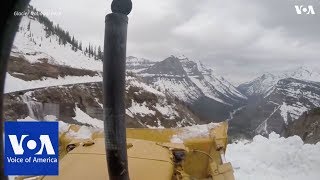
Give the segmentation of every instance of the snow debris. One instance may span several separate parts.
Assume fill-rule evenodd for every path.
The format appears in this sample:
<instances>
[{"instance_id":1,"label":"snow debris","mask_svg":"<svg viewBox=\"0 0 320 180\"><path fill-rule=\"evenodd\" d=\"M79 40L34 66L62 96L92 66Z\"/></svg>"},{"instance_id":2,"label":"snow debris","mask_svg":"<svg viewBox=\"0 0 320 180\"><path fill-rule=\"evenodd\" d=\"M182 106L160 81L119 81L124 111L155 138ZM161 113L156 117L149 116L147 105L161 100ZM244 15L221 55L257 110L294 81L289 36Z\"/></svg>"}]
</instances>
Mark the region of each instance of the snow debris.
<instances>
[{"instance_id":1,"label":"snow debris","mask_svg":"<svg viewBox=\"0 0 320 180\"><path fill-rule=\"evenodd\" d=\"M94 133L96 129L85 126L81 126L79 130L77 132L70 130L67 134L77 139L90 139L92 138L92 134Z\"/></svg>"},{"instance_id":2,"label":"snow debris","mask_svg":"<svg viewBox=\"0 0 320 180\"><path fill-rule=\"evenodd\" d=\"M171 143L175 143L182 144L183 142L184 141L177 136L178 135L173 135L171 139L170 138Z\"/></svg>"},{"instance_id":3,"label":"snow debris","mask_svg":"<svg viewBox=\"0 0 320 180\"><path fill-rule=\"evenodd\" d=\"M173 143L183 142L183 140L193 138L208 137L210 129L215 128L213 127L219 126L219 123L209 123L211 124L199 125L195 125L182 128L181 127L182 131L179 134L173 135L170 141Z\"/></svg>"},{"instance_id":4,"label":"snow debris","mask_svg":"<svg viewBox=\"0 0 320 180\"><path fill-rule=\"evenodd\" d=\"M235 178L238 180L298 180L304 179L313 180L318 180L320 176L320 142L314 145L308 144L304 144L300 137L294 136L288 138L284 138L273 132L266 138L259 135L255 137L251 143L244 142L240 142L228 145L226 155L227 160L231 162L235 171Z\"/></svg>"}]
</instances>

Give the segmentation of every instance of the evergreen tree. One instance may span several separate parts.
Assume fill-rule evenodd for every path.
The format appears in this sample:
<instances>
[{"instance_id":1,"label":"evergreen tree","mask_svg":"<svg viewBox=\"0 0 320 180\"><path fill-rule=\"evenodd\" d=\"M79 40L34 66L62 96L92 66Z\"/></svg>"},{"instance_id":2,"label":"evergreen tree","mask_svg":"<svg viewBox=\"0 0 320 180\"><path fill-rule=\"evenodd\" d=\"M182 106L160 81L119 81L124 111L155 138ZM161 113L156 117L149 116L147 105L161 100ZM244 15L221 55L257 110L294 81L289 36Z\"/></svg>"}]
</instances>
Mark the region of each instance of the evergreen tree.
<instances>
[{"instance_id":1,"label":"evergreen tree","mask_svg":"<svg viewBox=\"0 0 320 180\"><path fill-rule=\"evenodd\" d=\"M94 59L97 59L96 50L96 46L94 46L93 55L94 55Z\"/></svg>"},{"instance_id":2,"label":"evergreen tree","mask_svg":"<svg viewBox=\"0 0 320 180\"><path fill-rule=\"evenodd\" d=\"M89 56L90 58L90 43L87 50Z\"/></svg>"},{"instance_id":3,"label":"evergreen tree","mask_svg":"<svg viewBox=\"0 0 320 180\"><path fill-rule=\"evenodd\" d=\"M79 50L83 51L82 50L82 43L80 41L79 46Z\"/></svg>"},{"instance_id":4,"label":"evergreen tree","mask_svg":"<svg viewBox=\"0 0 320 180\"><path fill-rule=\"evenodd\" d=\"M102 55L103 57L100 45L98 48L98 59L101 59L102 61Z\"/></svg>"},{"instance_id":5,"label":"evergreen tree","mask_svg":"<svg viewBox=\"0 0 320 180\"><path fill-rule=\"evenodd\" d=\"M27 28L28 31L30 31L30 25L31 21L29 21Z\"/></svg>"},{"instance_id":6,"label":"evergreen tree","mask_svg":"<svg viewBox=\"0 0 320 180\"><path fill-rule=\"evenodd\" d=\"M74 46L75 42L74 37L73 35L71 42L72 50L75 50Z\"/></svg>"}]
</instances>

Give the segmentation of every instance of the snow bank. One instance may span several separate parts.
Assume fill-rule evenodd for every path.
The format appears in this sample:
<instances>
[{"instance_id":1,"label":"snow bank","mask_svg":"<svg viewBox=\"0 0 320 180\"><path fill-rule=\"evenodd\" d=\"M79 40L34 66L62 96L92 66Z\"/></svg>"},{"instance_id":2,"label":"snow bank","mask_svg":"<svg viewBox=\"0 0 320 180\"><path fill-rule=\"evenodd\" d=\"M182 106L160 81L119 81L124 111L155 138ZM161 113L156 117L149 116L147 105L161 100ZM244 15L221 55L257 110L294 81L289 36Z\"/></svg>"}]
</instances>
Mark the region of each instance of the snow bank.
<instances>
[{"instance_id":1,"label":"snow bank","mask_svg":"<svg viewBox=\"0 0 320 180\"><path fill-rule=\"evenodd\" d=\"M302 180L300 179L317 180L320 178L320 143L315 144L317 145L304 144L300 137L296 136L285 138L281 137L277 134L271 133L268 138L256 135L251 143L240 142L228 145L226 156L227 160L231 162L235 171L235 176L237 180Z\"/></svg>"}]
</instances>

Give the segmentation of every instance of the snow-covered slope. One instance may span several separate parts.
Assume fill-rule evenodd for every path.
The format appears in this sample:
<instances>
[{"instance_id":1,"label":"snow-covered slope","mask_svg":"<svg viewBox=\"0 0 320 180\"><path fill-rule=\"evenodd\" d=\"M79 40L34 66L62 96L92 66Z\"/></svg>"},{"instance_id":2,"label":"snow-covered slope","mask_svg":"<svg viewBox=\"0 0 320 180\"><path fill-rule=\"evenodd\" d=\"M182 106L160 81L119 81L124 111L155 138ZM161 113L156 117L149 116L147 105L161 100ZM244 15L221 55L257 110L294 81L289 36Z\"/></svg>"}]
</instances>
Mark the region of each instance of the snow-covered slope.
<instances>
[{"instance_id":1,"label":"snow-covered slope","mask_svg":"<svg viewBox=\"0 0 320 180\"><path fill-rule=\"evenodd\" d=\"M279 80L288 78L292 78L301 80L312 81L320 82L320 71L316 69L309 67L305 67L301 66L292 70L290 70L276 74L266 73L259 77L249 82L239 85L238 88L241 92L248 96L261 95L265 96L272 91L272 88L276 85Z\"/></svg>"},{"instance_id":2,"label":"snow-covered slope","mask_svg":"<svg viewBox=\"0 0 320 180\"><path fill-rule=\"evenodd\" d=\"M58 119L65 122L102 128L103 111L102 98L103 100L102 89L102 81L97 82L70 84L62 86L48 86L44 88L26 90L17 92L13 92L5 95L5 101L4 112L6 120L24 119L29 116L34 119L41 120L45 120L47 115L54 116ZM125 102L126 106L126 121L128 127L151 127L149 128L179 127L201 123L199 119L182 103L174 98L167 95L149 86L134 76L127 75L126 80ZM40 83L50 83L52 81L44 80Z\"/></svg>"},{"instance_id":3,"label":"snow-covered slope","mask_svg":"<svg viewBox=\"0 0 320 180\"><path fill-rule=\"evenodd\" d=\"M320 142L314 145L304 144L300 137L296 136L285 138L280 137L279 134L271 133L268 138L258 136L254 137L252 142L240 142L228 145L226 155L226 159L232 163L235 171L234 173L237 180L299 180L303 179L314 180L318 180L320 176L319 166L320 168Z\"/></svg>"},{"instance_id":4,"label":"snow-covered slope","mask_svg":"<svg viewBox=\"0 0 320 180\"><path fill-rule=\"evenodd\" d=\"M146 69L155 64L156 63L149 60L143 58L139 58L132 56L128 56L130 57L127 57L126 61L126 65L127 71L135 72L133 73L139 72Z\"/></svg>"},{"instance_id":5,"label":"snow-covered slope","mask_svg":"<svg viewBox=\"0 0 320 180\"><path fill-rule=\"evenodd\" d=\"M230 122L230 129L248 129L243 134L248 134L252 133L251 136L257 134L267 134L273 131L283 135L286 130L288 125L298 119L305 111L311 110L320 106L320 82L315 82L290 78L286 78L278 81L265 96L252 98L249 103L235 114Z\"/></svg>"},{"instance_id":6,"label":"snow-covered slope","mask_svg":"<svg viewBox=\"0 0 320 180\"><path fill-rule=\"evenodd\" d=\"M291 78L286 78L288 79L283 79L278 82L274 87L273 91L264 99L268 102L272 102L276 105L277 104L279 108L281 116L287 125L289 121L293 121L297 119L301 116L303 112L320 106L320 83L318 82L304 81Z\"/></svg>"},{"instance_id":7,"label":"snow-covered slope","mask_svg":"<svg viewBox=\"0 0 320 180\"><path fill-rule=\"evenodd\" d=\"M206 96L219 102L227 104L230 102L242 100L246 99L247 98L243 95L232 85L222 77L216 74L215 74L213 70L206 67L200 61L196 63L195 62L190 60L186 57L181 57L180 55L179 59L182 64L183 68L192 82L198 86L205 96Z\"/></svg>"},{"instance_id":8,"label":"snow-covered slope","mask_svg":"<svg viewBox=\"0 0 320 180\"><path fill-rule=\"evenodd\" d=\"M66 45L59 44L59 36L55 35L46 36L45 25L41 24L35 17L29 16L23 16L19 28L19 30L16 34L11 55L14 56L24 56L29 62L34 63L41 62L41 60L45 59L51 64L55 64L65 66L69 66L74 68L87 69L97 71L102 71L102 62L86 55L85 55L83 51L78 50L76 51L72 50L72 46L67 42ZM30 29L27 28L30 22Z\"/></svg>"},{"instance_id":9,"label":"snow-covered slope","mask_svg":"<svg viewBox=\"0 0 320 180\"><path fill-rule=\"evenodd\" d=\"M77 50L69 43L61 43L63 37L54 30L48 33L48 25L40 20L38 16L24 16L14 41L14 46L12 50L9 62L5 85L5 116L7 120L24 119L29 116L32 118L45 119L46 115L52 115L58 119L66 122L97 127L102 127L102 67L102 61L89 56L85 51ZM174 97L158 90L143 82L142 78L135 76L133 72L141 71L153 65L154 63L145 59L132 57L127 57L127 66L128 72L126 78L126 118L128 127L177 127L201 123L198 117L193 114L186 105Z\"/></svg>"},{"instance_id":10,"label":"snow-covered slope","mask_svg":"<svg viewBox=\"0 0 320 180\"><path fill-rule=\"evenodd\" d=\"M213 70L207 68L200 62L197 63L183 56L171 56L164 60L155 64L147 69L140 72L139 75L143 76L147 81L149 83L163 91L170 93L187 102L193 102L200 98L200 97L205 96L211 99L220 103L232 106L236 102L238 102L246 99L247 98L238 91L238 90L227 81L218 75L214 74Z\"/></svg>"}]
</instances>

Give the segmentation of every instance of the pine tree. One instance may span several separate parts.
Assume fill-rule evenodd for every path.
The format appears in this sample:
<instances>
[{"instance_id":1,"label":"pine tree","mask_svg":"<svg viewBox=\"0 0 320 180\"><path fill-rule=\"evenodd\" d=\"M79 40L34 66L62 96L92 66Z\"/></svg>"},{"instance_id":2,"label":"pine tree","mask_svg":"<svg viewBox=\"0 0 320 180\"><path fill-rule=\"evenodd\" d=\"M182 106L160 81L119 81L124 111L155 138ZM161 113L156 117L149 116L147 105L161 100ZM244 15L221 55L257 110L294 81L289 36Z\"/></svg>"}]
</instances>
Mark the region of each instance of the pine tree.
<instances>
[{"instance_id":1,"label":"pine tree","mask_svg":"<svg viewBox=\"0 0 320 180\"><path fill-rule=\"evenodd\" d=\"M79 50L83 51L82 50L82 43L80 41L79 46Z\"/></svg>"},{"instance_id":2,"label":"pine tree","mask_svg":"<svg viewBox=\"0 0 320 180\"><path fill-rule=\"evenodd\" d=\"M74 48L76 52L78 49L78 42L79 41L75 40L75 47Z\"/></svg>"},{"instance_id":3,"label":"pine tree","mask_svg":"<svg viewBox=\"0 0 320 180\"><path fill-rule=\"evenodd\" d=\"M93 55L94 55L94 59L97 59L96 50L96 46L94 46Z\"/></svg>"},{"instance_id":4,"label":"pine tree","mask_svg":"<svg viewBox=\"0 0 320 180\"><path fill-rule=\"evenodd\" d=\"M98 59L102 59L102 53L100 45L98 48Z\"/></svg>"},{"instance_id":5,"label":"pine tree","mask_svg":"<svg viewBox=\"0 0 320 180\"><path fill-rule=\"evenodd\" d=\"M29 21L27 28L28 31L30 31L30 25L31 21Z\"/></svg>"},{"instance_id":6,"label":"pine tree","mask_svg":"<svg viewBox=\"0 0 320 180\"><path fill-rule=\"evenodd\" d=\"M75 50L74 46L75 42L74 37L73 35L71 42L72 48L72 50Z\"/></svg>"},{"instance_id":7,"label":"pine tree","mask_svg":"<svg viewBox=\"0 0 320 180\"><path fill-rule=\"evenodd\" d=\"M89 56L90 58L90 43L87 50Z\"/></svg>"}]
</instances>

